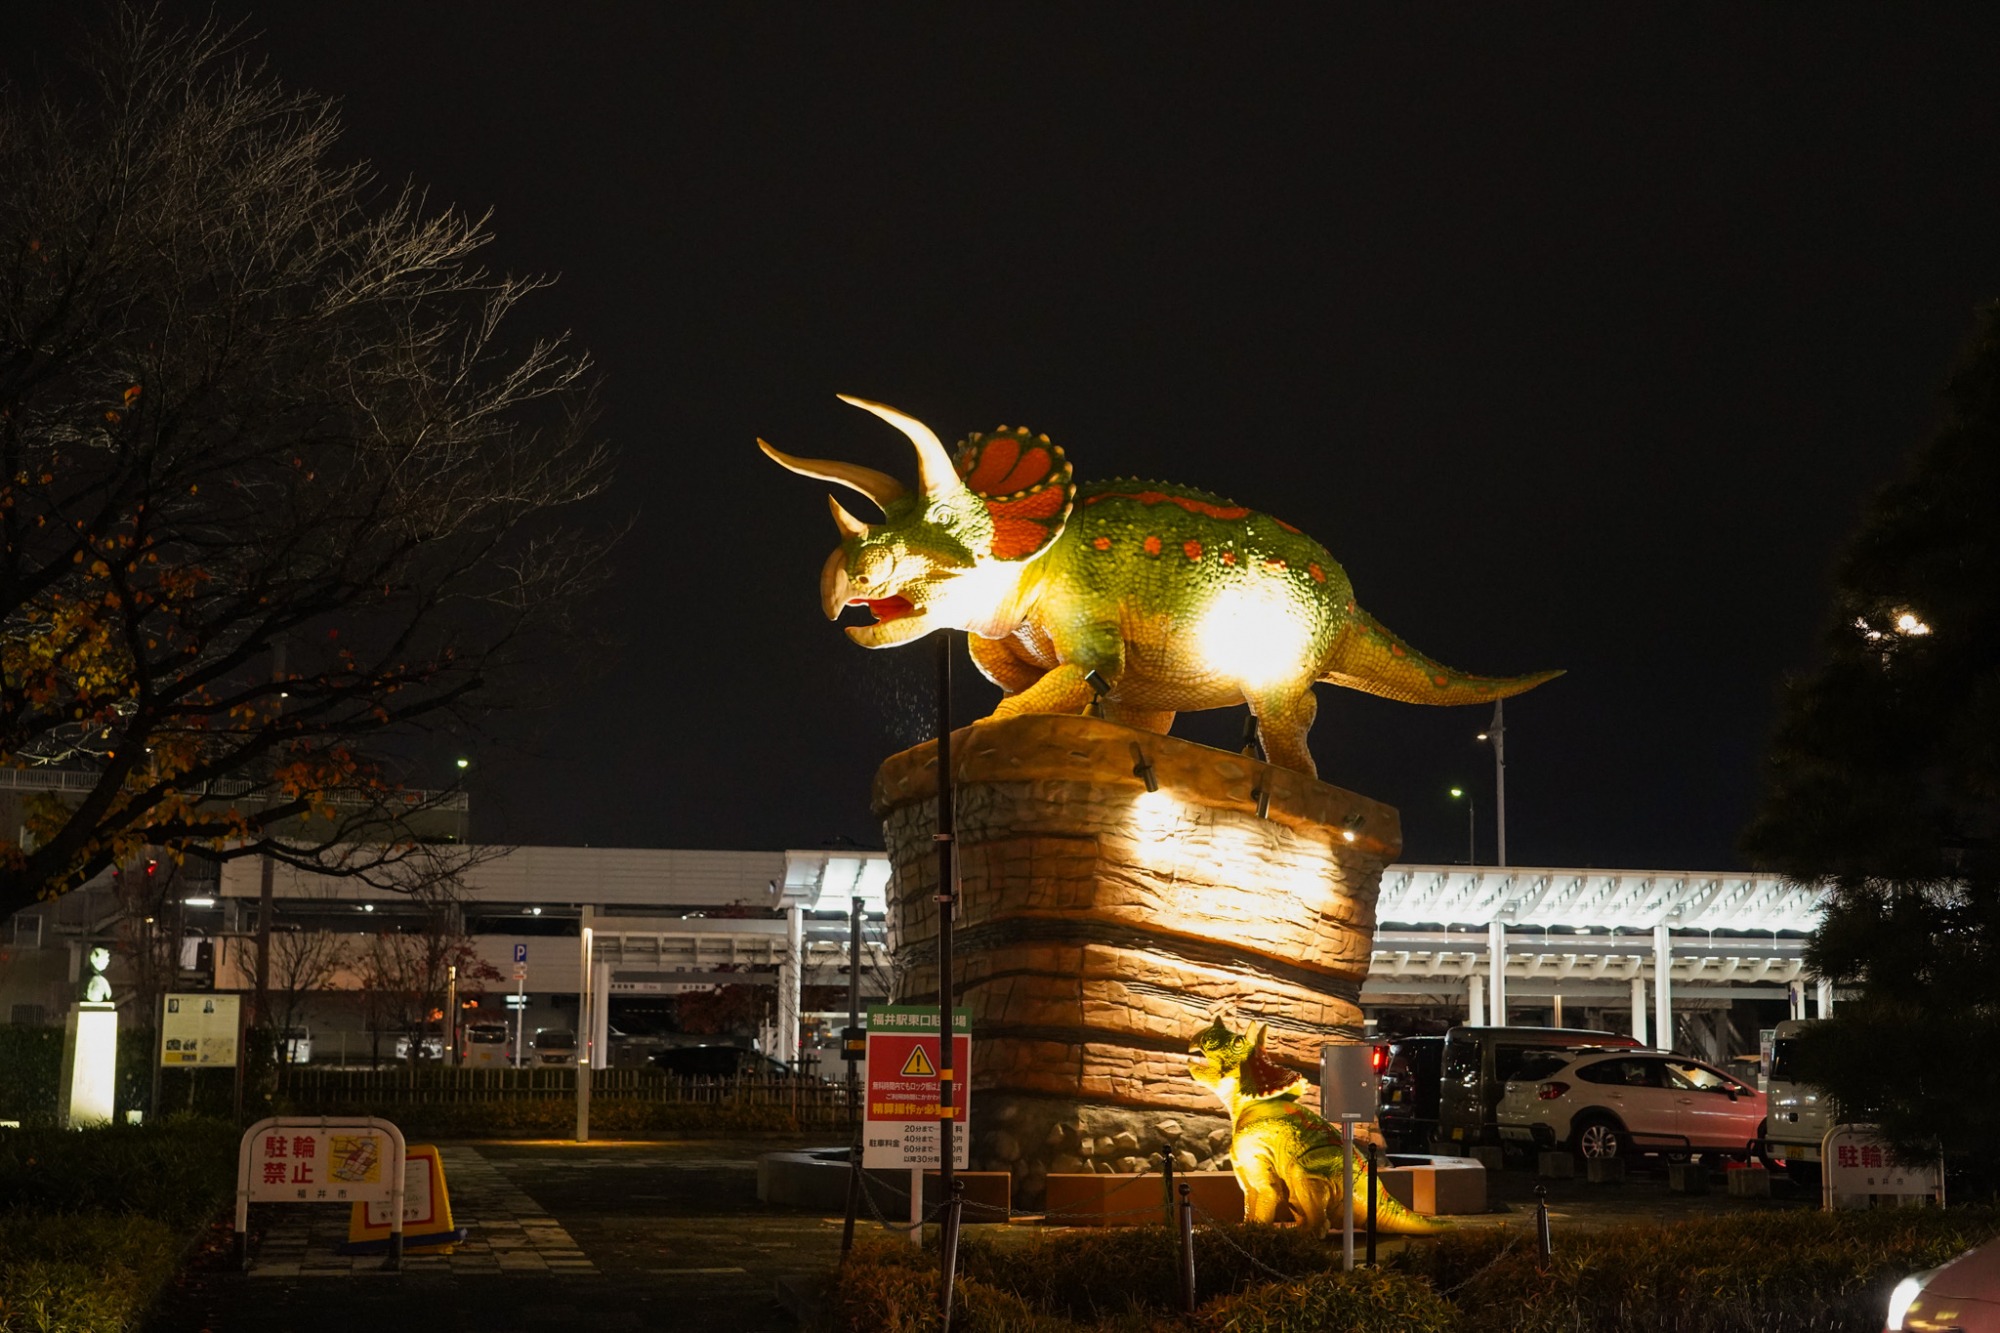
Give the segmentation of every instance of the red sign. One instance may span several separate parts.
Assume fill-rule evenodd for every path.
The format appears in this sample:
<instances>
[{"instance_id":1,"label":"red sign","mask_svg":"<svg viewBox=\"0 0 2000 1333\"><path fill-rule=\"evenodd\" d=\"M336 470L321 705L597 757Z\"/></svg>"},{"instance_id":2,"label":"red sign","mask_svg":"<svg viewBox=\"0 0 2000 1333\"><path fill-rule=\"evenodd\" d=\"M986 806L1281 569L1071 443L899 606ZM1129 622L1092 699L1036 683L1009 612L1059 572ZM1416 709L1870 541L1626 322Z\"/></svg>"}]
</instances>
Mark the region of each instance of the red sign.
<instances>
[{"instance_id":1,"label":"red sign","mask_svg":"<svg viewBox=\"0 0 2000 1333\"><path fill-rule=\"evenodd\" d=\"M951 1076L954 1167L966 1169L969 1158L968 1108L971 1049L969 1014L965 1009L955 1010L953 1022L953 1060L948 1070L940 1067L939 1015L935 1009L912 1006L885 1006L870 1009L867 1037L864 1163L865 1167L938 1167L941 1112L940 1090L947 1072Z\"/></svg>"}]
</instances>

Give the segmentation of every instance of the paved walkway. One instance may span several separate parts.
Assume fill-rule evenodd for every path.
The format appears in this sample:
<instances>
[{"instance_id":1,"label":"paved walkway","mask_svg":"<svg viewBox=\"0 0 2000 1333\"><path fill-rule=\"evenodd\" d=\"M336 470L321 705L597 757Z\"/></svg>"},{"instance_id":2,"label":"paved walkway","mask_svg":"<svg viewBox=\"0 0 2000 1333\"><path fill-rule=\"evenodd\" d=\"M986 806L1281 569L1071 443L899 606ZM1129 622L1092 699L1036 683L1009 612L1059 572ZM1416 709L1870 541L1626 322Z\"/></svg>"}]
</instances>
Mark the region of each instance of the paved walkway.
<instances>
[{"instance_id":1,"label":"paved walkway","mask_svg":"<svg viewBox=\"0 0 2000 1333\"><path fill-rule=\"evenodd\" d=\"M544 1273L593 1274L597 1271L567 1230L471 1145L446 1145L439 1150L455 1224L469 1229L468 1239L448 1253L411 1253L404 1258L405 1269L414 1273L441 1271L457 1274ZM252 1257L249 1278L343 1277L382 1273L381 1256L346 1256L338 1251L348 1238L349 1210L340 1207L280 1205L274 1211Z\"/></svg>"}]
</instances>

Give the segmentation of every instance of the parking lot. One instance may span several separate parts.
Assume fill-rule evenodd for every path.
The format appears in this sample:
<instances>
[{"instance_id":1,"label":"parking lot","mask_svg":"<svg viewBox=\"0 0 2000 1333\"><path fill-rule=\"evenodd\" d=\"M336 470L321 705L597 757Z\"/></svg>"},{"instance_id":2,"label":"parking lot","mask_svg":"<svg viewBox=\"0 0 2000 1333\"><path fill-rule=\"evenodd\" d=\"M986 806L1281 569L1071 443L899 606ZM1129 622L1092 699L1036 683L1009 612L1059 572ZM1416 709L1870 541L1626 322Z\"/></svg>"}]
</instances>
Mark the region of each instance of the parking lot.
<instances>
[{"instance_id":1,"label":"parking lot","mask_svg":"<svg viewBox=\"0 0 2000 1333\"><path fill-rule=\"evenodd\" d=\"M768 1209L756 1200L756 1160L766 1150L823 1145L824 1140L687 1140L574 1144L555 1142L445 1144L443 1152L456 1221L472 1230L470 1241L451 1256L410 1256L402 1273L383 1274L379 1259L344 1259L334 1251L347 1234L344 1209L265 1206L252 1212L259 1240L248 1275L234 1271L220 1247L192 1271L151 1324L152 1332L350 1333L357 1323L406 1328L417 1313L430 1333L530 1333L585 1324L599 1330L696 1328L724 1333L776 1333L798 1326L776 1295L780 1280L825 1272L838 1253L840 1218ZM1556 1245L1573 1230L1632 1222L1672 1220L1720 1211L1811 1207L1817 1202L1779 1182L1771 1200L1729 1199L1718 1178L1706 1196L1672 1193L1662 1166L1639 1162L1623 1184L1593 1185L1580 1179L1541 1181L1528 1169L1492 1173L1490 1191L1495 1210L1459 1225L1530 1229L1538 1186L1546 1189ZM982 1230L987 1235L1028 1237L1039 1228L1026 1223Z\"/></svg>"}]
</instances>

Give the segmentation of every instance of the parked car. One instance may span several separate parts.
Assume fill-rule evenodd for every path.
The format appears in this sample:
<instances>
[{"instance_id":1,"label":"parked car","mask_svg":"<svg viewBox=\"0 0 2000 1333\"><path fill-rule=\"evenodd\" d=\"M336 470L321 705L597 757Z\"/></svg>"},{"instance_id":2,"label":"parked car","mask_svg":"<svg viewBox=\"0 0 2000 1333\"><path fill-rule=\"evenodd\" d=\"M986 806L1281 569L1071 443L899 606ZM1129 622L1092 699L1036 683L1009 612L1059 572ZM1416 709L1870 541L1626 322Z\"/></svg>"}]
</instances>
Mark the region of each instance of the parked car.
<instances>
[{"instance_id":1,"label":"parked car","mask_svg":"<svg viewBox=\"0 0 2000 1333\"><path fill-rule=\"evenodd\" d=\"M1883 1330L1888 1333L2000 1333L2000 1238L1976 1247L1945 1264L1904 1278L1890 1293Z\"/></svg>"},{"instance_id":2,"label":"parked car","mask_svg":"<svg viewBox=\"0 0 2000 1333\"><path fill-rule=\"evenodd\" d=\"M1715 1065L1653 1049L1579 1052L1538 1053L1523 1061L1506 1087L1495 1112L1502 1141L1548 1149L1564 1145L1588 1160L1649 1152L1751 1155L1760 1154L1765 1131L1766 1096Z\"/></svg>"},{"instance_id":3,"label":"parked car","mask_svg":"<svg viewBox=\"0 0 2000 1333\"><path fill-rule=\"evenodd\" d=\"M532 1041L533 1063L545 1066L574 1066L577 1062L577 1035L572 1029L537 1029Z\"/></svg>"},{"instance_id":4,"label":"parked car","mask_svg":"<svg viewBox=\"0 0 2000 1333\"><path fill-rule=\"evenodd\" d=\"M301 1027L286 1028L281 1036L281 1058L285 1063L298 1064L310 1064L312 1052L312 1035L309 1028Z\"/></svg>"},{"instance_id":5,"label":"parked car","mask_svg":"<svg viewBox=\"0 0 2000 1333\"><path fill-rule=\"evenodd\" d=\"M746 1075L771 1076L788 1072L781 1063L761 1053L733 1045L717 1044L673 1047L653 1053L651 1065L664 1072L684 1077L732 1078Z\"/></svg>"},{"instance_id":6,"label":"parked car","mask_svg":"<svg viewBox=\"0 0 2000 1333\"><path fill-rule=\"evenodd\" d=\"M460 1064L469 1067L502 1066L512 1063L511 1029L506 1023L495 1021L480 1021L467 1024L461 1032Z\"/></svg>"},{"instance_id":7,"label":"parked car","mask_svg":"<svg viewBox=\"0 0 2000 1333\"><path fill-rule=\"evenodd\" d=\"M1770 1066L1766 1081L1769 1152L1785 1162L1788 1174L1800 1184L1814 1184L1819 1178L1822 1140L1835 1121L1830 1106L1817 1086L1799 1081L1796 1075L1796 1040L1810 1024L1810 1020L1788 1020L1778 1024L1773 1035Z\"/></svg>"},{"instance_id":8,"label":"parked car","mask_svg":"<svg viewBox=\"0 0 2000 1333\"><path fill-rule=\"evenodd\" d=\"M1495 1113L1505 1083L1532 1052L1568 1049L1636 1047L1640 1044L1630 1036L1596 1030L1518 1026L1500 1027L1458 1026L1446 1033L1439 1097L1438 1138L1454 1146L1499 1143Z\"/></svg>"},{"instance_id":9,"label":"parked car","mask_svg":"<svg viewBox=\"0 0 2000 1333\"><path fill-rule=\"evenodd\" d=\"M418 1060L440 1061L443 1056L443 1039L440 1035L426 1033L419 1038L413 1038L411 1034L405 1034L397 1038L394 1058L399 1061L409 1060L413 1040L418 1041Z\"/></svg>"},{"instance_id":10,"label":"parked car","mask_svg":"<svg viewBox=\"0 0 2000 1333\"><path fill-rule=\"evenodd\" d=\"M1438 1131L1440 1087L1445 1039L1444 1035L1397 1038L1382 1044L1384 1059L1378 1083L1378 1122L1385 1141L1392 1150L1427 1151Z\"/></svg>"}]
</instances>

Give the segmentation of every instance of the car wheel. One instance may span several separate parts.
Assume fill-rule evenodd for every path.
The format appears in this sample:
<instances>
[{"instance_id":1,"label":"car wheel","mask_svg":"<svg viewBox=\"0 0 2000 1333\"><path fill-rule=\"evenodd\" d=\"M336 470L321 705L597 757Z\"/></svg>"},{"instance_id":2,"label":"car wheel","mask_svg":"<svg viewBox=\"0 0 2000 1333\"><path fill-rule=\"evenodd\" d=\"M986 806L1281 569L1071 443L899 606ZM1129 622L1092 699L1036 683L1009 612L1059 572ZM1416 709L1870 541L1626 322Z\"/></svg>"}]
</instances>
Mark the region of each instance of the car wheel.
<instances>
[{"instance_id":1,"label":"car wheel","mask_svg":"<svg viewBox=\"0 0 2000 1333\"><path fill-rule=\"evenodd\" d=\"M1779 1161L1770 1150L1770 1145L1766 1135L1768 1131L1768 1122L1760 1122L1758 1137L1748 1145L1747 1160L1762 1166L1766 1171L1775 1172L1779 1169Z\"/></svg>"},{"instance_id":2,"label":"car wheel","mask_svg":"<svg viewBox=\"0 0 2000 1333\"><path fill-rule=\"evenodd\" d=\"M1606 1159L1621 1155L1624 1151L1623 1134L1617 1123L1607 1117L1595 1116L1581 1121L1573 1128L1572 1149L1585 1160Z\"/></svg>"}]
</instances>

